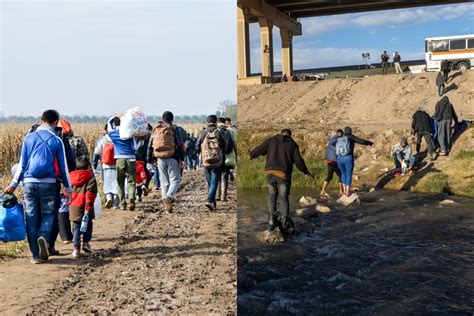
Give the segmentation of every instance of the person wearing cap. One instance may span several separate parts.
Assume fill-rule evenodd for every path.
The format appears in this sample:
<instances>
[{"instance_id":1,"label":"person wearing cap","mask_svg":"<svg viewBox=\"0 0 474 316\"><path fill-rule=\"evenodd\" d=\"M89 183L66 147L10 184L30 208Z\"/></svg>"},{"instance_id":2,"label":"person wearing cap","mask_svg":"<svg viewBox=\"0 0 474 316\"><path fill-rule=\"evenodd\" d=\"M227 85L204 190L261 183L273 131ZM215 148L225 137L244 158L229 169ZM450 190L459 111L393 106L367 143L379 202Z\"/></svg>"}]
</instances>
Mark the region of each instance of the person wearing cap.
<instances>
[{"instance_id":1,"label":"person wearing cap","mask_svg":"<svg viewBox=\"0 0 474 316\"><path fill-rule=\"evenodd\" d=\"M401 175L405 175L408 172L409 175L413 174L412 169L415 163L415 157L412 156L411 146L408 143L407 137L401 137L400 142L393 147L391 153L394 160L395 166L397 170L396 175L401 169Z\"/></svg>"},{"instance_id":2,"label":"person wearing cap","mask_svg":"<svg viewBox=\"0 0 474 316\"><path fill-rule=\"evenodd\" d=\"M266 156L265 172L267 179L269 194L268 206L269 208L269 219L267 229L272 232L277 226L282 233L294 234L294 224L289 215L289 199L293 166L294 164L304 175L307 180L315 179L309 171L304 160L301 155L298 144L292 139L292 133L290 129L283 129L280 134L270 137L250 152L250 159L255 159L260 156ZM279 203L279 209L277 206L277 200Z\"/></svg>"}]
</instances>

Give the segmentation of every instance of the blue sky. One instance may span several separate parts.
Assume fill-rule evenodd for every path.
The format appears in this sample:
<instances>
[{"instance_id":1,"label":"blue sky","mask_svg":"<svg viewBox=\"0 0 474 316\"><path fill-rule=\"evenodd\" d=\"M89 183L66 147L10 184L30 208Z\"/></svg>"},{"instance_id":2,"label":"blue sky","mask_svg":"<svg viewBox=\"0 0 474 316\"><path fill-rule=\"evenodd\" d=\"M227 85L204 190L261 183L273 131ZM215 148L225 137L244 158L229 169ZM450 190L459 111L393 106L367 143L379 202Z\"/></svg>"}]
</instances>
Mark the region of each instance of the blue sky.
<instances>
[{"instance_id":1,"label":"blue sky","mask_svg":"<svg viewBox=\"0 0 474 316\"><path fill-rule=\"evenodd\" d=\"M35 0L25 1L0 0L1 21L0 106L7 115L19 114L38 115L46 108L53 107L65 114L109 115L138 104L148 114L160 114L165 110L170 110L178 114L206 114L215 112L220 102L227 99L236 100L236 67L235 0L126 1L98 0L93 1L69 0L39 1Z\"/></svg>"},{"instance_id":2,"label":"blue sky","mask_svg":"<svg viewBox=\"0 0 474 316\"><path fill-rule=\"evenodd\" d=\"M302 69L359 64L362 63L361 53L367 52L371 54L373 62L379 62L379 56L384 49L390 52L398 51L403 60L424 59L424 38L429 37L468 34L474 33L474 4L463 4L436 6L397 10L371 12L367 13L339 15L301 19L303 30L303 36L294 37L294 69ZM257 24L251 24L251 38L252 72L260 72L259 42L260 41ZM278 29L274 26L275 70L281 70L281 43Z\"/></svg>"}]
</instances>

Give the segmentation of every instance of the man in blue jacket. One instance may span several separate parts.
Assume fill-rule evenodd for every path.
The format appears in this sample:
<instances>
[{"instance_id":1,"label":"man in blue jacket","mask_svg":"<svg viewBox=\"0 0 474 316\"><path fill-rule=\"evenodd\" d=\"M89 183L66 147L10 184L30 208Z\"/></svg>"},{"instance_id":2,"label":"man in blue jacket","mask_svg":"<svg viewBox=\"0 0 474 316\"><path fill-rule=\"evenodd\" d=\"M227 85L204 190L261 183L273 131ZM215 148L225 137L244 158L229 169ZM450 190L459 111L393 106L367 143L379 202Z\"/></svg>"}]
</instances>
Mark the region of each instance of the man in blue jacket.
<instances>
[{"instance_id":1,"label":"man in blue jacket","mask_svg":"<svg viewBox=\"0 0 474 316\"><path fill-rule=\"evenodd\" d=\"M125 179L128 183L128 197L130 204L130 211L135 211L136 181L135 175L136 173L136 167L135 144L133 138L125 140L121 139L120 136L119 130L122 114L118 114L108 120L108 134L110 137L114 146L114 158L116 159L116 163L118 187L118 194L123 211L127 209L127 203L125 199Z\"/></svg>"},{"instance_id":2,"label":"man in blue jacket","mask_svg":"<svg viewBox=\"0 0 474 316\"><path fill-rule=\"evenodd\" d=\"M13 193L20 182L24 183L24 193L27 236L30 250L32 254L32 263L37 264L42 263L49 259L48 242L54 221L55 211L56 189L56 178L55 161L58 166L63 185L66 189L69 202L71 198L71 187L64 146L62 141L55 133L55 128L59 120L59 113L54 110L47 110L42 115L40 128L24 137L19 165L12 182L4 191L8 193Z\"/></svg>"}]
</instances>

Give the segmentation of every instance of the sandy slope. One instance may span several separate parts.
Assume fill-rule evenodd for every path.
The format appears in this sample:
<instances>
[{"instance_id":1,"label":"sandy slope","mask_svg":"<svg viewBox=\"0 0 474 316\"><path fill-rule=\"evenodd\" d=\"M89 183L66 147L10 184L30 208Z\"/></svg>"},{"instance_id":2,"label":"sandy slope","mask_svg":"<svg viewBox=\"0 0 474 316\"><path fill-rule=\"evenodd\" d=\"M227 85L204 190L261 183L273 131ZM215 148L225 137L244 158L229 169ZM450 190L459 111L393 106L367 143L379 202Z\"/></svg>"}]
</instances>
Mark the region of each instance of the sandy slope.
<instances>
[{"instance_id":1,"label":"sandy slope","mask_svg":"<svg viewBox=\"0 0 474 316\"><path fill-rule=\"evenodd\" d=\"M32 266L26 257L2 265L2 285L0 292L2 299L2 312L9 313L59 314L64 313L74 314L105 313L135 314L192 313L235 313L236 287L236 263L235 259L236 243L236 193L233 185L230 202L221 204L217 212L209 213L203 205L207 190L201 170L184 175L183 190L179 193L175 213L169 215L161 211L156 192L148 197L136 212L106 211L104 218L97 221L94 245L96 251L93 255L76 260L69 256L54 257L47 265Z\"/></svg>"},{"instance_id":2,"label":"sandy slope","mask_svg":"<svg viewBox=\"0 0 474 316\"><path fill-rule=\"evenodd\" d=\"M380 180L379 176L385 168L393 169L393 163L389 158L390 149L403 136L410 136L411 122L413 114L420 105L430 114L434 112L435 104L439 99L434 81L436 73L402 76L395 75L370 77L359 79L335 79L317 82L301 82L285 84L241 86L238 91L238 121L241 131L239 142L240 153L245 159L248 149L285 127L291 127L306 160L324 159L326 142L334 134L336 129L350 125L356 135L371 140L376 144L375 148L356 146L356 163L354 185L362 188L376 186ZM389 181L383 186L398 189L415 189L426 175L441 172L448 175L450 187L466 192L469 186L474 185L474 161L470 159L454 159L462 151L474 151L474 129L471 128L462 134L453 147L450 157L441 157L432 163L423 163L418 166L420 172L413 177L405 177ZM460 119L474 120L474 69L463 73L458 72L447 85L457 87L446 94L454 105ZM423 143L422 150L426 149Z\"/></svg>"},{"instance_id":3,"label":"sandy slope","mask_svg":"<svg viewBox=\"0 0 474 316\"><path fill-rule=\"evenodd\" d=\"M264 125L293 125L300 126L306 123L310 124L314 127L323 126L329 126L334 123L345 124L378 126L384 129L388 128L395 129L407 127L411 121L412 114L419 106L423 106L428 113L434 112L435 103L439 100L436 88L435 79L436 73L429 73L417 75L403 75L375 76L359 79L336 79L317 82L301 82L285 84L242 86L238 88L238 120L241 128L254 127L260 127ZM449 91L447 94L460 116L465 118L474 119L474 69L453 78L447 86L456 85L457 89Z\"/></svg>"}]
</instances>

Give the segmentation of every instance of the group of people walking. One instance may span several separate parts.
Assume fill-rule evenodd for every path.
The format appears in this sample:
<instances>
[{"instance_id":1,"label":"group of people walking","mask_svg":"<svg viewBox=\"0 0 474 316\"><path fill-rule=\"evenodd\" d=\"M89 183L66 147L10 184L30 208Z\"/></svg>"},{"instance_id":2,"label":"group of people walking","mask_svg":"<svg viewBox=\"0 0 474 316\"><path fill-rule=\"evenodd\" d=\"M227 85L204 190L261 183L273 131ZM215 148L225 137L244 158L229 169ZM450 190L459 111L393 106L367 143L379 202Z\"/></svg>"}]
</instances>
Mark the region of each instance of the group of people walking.
<instances>
[{"instance_id":1,"label":"group of people walking","mask_svg":"<svg viewBox=\"0 0 474 316\"><path fill-rule=\"evenodd\" d=\"M91 244L95 205L101 202L96 176L102 171L102 188L105 198L104 207L134 211L141 198L148 195L150 182L154 177L156 189L161 191L161 199L166 213L172 213L184 170L191 171L202 165L208 186L208 194L205 206L211 211L216 210L218 200L227 201L229 180L233 180L233 170L236 166L237 130L230 118L219 118L214 115L209 115L206 124L201 131L197 139L175 123L173 112L165 111L161 119L154 128L149 123L147 132L142 136L125 139L120 136L120 128L124 114L117 114L110 118L104 128L104 132L97 141L91 157L83 138L74 134L70 123L62 119L56 110L47 110L42 114L41 123L33 126L23 140L18 163L15 167L13 180L5 190L5 194L13 194L18 186L23 186L24 192L27 238L32 257L32 263L37 264L47 261L50 256L59 254L55 247L58 234L65 244L73 243L72 257L79 258L82 251L92 252Z\"/></svg>"}]
</instances>

